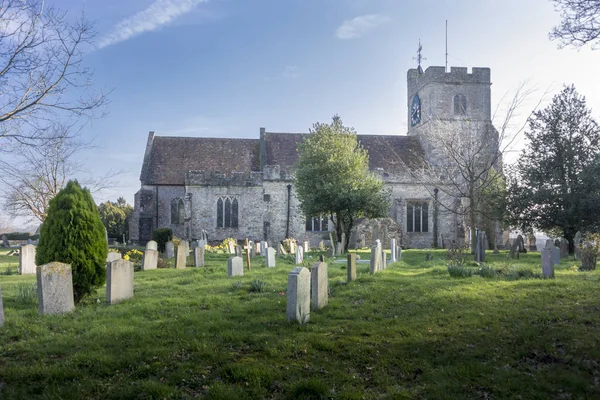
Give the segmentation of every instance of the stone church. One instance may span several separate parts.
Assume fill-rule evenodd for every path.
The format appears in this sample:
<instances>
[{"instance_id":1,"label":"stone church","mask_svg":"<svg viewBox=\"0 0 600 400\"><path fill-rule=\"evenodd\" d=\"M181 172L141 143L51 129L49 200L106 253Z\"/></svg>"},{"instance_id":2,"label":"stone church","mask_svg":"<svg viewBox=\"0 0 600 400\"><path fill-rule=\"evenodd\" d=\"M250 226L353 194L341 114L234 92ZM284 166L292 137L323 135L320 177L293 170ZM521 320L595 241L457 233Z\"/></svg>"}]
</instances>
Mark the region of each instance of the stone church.
<instances>
[{"instance_id":1,"label":"stone church","mask_svg":"<svg viewBox=\"0 0 600 400\"><path fill-rule=\"evenodd\" d=\"M204 229L212 242L226 238L278 241L288 237L310 241L313 246L328 236L333 226L326 216L305 216L301 212L293 181L293 171L297 156L297 145L306 134L270 132L261 127L258 139L207 138L201 137L162 137L149 132L140 178L142 188L135 194L133 219L130 224L130 239L143 244L150 239L155 228L170 227L177 236L190 240L199 238ZM411 68L407 74L407 114L409 125L407 135L358 135L359 143L369 152L369 169L381 177L391 194L391 205L388 215L400 226L402 246L416 248L443 246L453 240L465 238L466 222L461 215L439 206L440 202L457 200L434 198L441 194L435 186L427 187L416 179L414 172L424 169L428 163L441 162L436 143L432 138L434 122L443 121L444 129L494 129L491 120L491 85L489 68L451 68L449 73L444 67ZM492 140L489 146L498 148Z\"/></svg>"}]
</instances>

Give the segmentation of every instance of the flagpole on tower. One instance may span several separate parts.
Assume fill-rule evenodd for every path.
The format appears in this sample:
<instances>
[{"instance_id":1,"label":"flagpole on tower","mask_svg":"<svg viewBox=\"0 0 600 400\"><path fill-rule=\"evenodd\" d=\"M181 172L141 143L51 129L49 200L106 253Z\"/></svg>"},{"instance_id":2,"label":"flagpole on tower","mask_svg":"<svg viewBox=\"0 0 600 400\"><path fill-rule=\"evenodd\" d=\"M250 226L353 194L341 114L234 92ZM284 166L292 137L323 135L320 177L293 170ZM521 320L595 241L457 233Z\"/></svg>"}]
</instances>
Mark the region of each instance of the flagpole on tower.
<instances>
[{"instance_id":1,"label":"flagpole on tower","mask_svg":"<svg viewBox=\"0 0 600 400\"><path fill-rule=\"evenodd\" d=\"M445 39L445 72L448 72L448 20L446 20Z\"/></svg>"}]
</instances>

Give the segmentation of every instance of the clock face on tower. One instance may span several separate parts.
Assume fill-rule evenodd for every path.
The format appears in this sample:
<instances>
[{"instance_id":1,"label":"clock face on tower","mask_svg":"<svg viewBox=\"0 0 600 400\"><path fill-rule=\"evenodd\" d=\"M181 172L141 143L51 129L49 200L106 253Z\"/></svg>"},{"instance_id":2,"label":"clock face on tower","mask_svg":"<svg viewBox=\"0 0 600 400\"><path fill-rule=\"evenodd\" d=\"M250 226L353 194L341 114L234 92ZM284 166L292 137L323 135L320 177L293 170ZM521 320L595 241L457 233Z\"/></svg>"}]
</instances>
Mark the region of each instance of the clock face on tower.
<instances>
[{"instance_id":1,"label":"clock face on tower","mask_svg":"<svg viewBox=\"0 0 600 400\"><path fill-rule=\"evenodd\" d=\"M411 126L414 126L421 122L421 103L418 94L414 95L413 99L410 112L411 120Z\"/></svg>"}]
</instances>

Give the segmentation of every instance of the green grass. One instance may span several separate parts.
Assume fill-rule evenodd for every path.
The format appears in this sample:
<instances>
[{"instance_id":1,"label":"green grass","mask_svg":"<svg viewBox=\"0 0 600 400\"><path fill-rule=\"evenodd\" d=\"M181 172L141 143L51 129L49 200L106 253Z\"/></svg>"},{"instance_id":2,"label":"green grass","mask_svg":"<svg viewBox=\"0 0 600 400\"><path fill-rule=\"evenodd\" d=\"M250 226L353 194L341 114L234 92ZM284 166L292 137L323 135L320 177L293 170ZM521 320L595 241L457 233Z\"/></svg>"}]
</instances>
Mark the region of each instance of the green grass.
<instances>
[{"instance_id":1,"label":"green grass","mask_svg":"<svg viewBox=\"0 0 600 400\"><path fill-rule=\"evenodd\" d=\"M28 294L36 276L3 275L5 268L18 264L18 258L0 255L0 280L4 301L6 323L0 330L0 398L13 399L165 399L329 399L501 399L600 398L600 272L577 272L573 262L563 261L556 271L556 279L540 279L540 253L522 254L520 260L507 260L506 253L488 254L484 267L468 261L464 267L474 269L472 276L450 277L443 251L431 251L434 260L425 261L425 251L402 251L402 261L375 275L368 274L369 264L358 264L358 280L347 285L345 264L329 263L330 297L327 308L311 314L311 322L302 326L287 323L285 316L287 275L294 265L289 258L277 260L277 268L266 268L260 257L243 277L226 278L226 255L206 254L206 268L164 269L135 273L135 298L113 306L105 305L105 288L64 316L38 316L36 301ZM305 265L318 261L318 255L309 252Z\"/></svg>"}]
</instances>

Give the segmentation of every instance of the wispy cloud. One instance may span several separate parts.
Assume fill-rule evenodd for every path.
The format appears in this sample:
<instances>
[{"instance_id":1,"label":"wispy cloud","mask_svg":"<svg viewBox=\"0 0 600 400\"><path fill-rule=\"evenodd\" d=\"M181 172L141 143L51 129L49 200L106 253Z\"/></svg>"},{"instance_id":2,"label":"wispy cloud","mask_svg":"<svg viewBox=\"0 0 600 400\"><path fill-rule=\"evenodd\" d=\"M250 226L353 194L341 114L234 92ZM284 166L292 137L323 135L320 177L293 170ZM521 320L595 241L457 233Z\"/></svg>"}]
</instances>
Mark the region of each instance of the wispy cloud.
<instances>
[{"instance_id":1,"label":"wispy cloud","mask_svg":"<svg viewBox=\"0 0 600 400\"><path fill-rule=\"evenodd\" d=\"M341 26L338 27L336 31L336 37L343 40L346 39L352 39L361 37L370 31L390 21L390 18L379 14L369 14L356 17L352 19L344 21Z\"/></svg>"},{"instance_id":2,"label":"wispy cloud","mask_svg":"<svg viewBox=\"0 0 600 400\"><path fill-rule=\"evenodd\" d=\"M194 9L198 4L206 2L210 0L155 0L152 4L145 9L131 16L120 21L115 27L111 33L100 39L98 47L101 48L121 42L143 33L157 29Z\"/></svg>"},{"instance_id":3,"label":"wispy cloud","mask_svg":"<svg viewBox=\"0 0 600 400\"><path fill-rule=\"evenodd\" d=\"M282 74L282 77L286 79L296 79L300 77L300 70L298 66L293 65L290 65L286 66Z\"/></svg>"}]
</instances>

